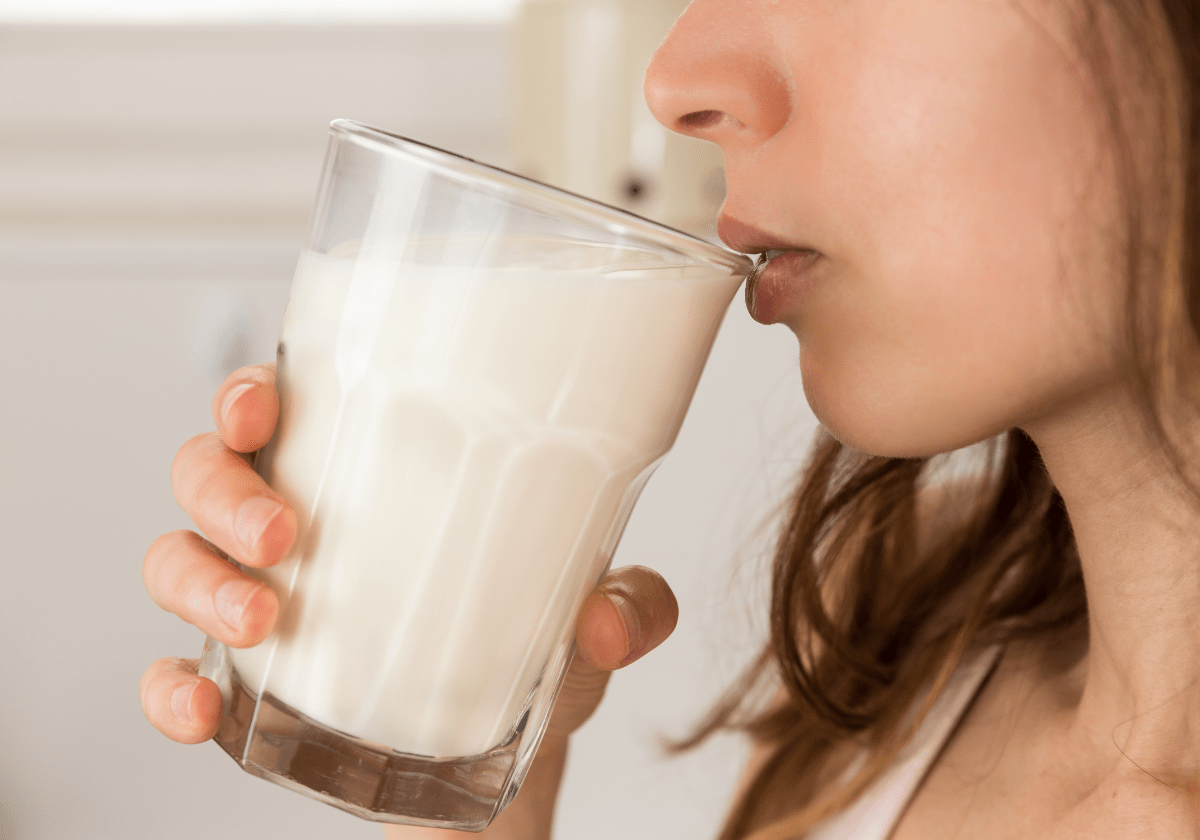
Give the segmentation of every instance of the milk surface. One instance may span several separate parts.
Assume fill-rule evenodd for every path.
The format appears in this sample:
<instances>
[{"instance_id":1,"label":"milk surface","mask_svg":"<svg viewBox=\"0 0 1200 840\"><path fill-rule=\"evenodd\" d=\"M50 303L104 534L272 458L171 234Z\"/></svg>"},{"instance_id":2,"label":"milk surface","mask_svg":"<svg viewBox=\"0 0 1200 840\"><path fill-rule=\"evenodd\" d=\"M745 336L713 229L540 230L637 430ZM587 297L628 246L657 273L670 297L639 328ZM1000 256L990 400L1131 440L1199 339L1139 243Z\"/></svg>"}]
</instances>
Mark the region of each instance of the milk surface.
<instances>
[{"instance_id":1,"label":"milk surface","mask_svg":"<svg viewBox=\"0 0 1200 840\"><path fill-rule=\"evenodd\" d=\"M255 466L298 513L301 534L287 559L269 570L247 570L278 592L282 610L276 631L258 647L229 652L248 687L267 692L326 726L405 752L436 757L471 756L493 749L511 732L553 653L571 636L578 607L606 567L640 483L671 445L738 277L683 277L684 269L612 273L404 266L393 262L354 260L308 252L301 257L282 328L278 383L282 408L275 437Z\"/></svg>"}]
</instances>

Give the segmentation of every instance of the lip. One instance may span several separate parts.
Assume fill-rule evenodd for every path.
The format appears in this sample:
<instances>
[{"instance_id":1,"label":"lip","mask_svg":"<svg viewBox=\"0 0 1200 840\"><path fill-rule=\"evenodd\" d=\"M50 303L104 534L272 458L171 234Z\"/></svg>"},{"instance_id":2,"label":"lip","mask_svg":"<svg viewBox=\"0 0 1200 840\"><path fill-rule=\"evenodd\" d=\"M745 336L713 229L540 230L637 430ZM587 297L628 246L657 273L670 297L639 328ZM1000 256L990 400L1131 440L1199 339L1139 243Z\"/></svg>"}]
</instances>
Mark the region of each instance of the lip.
<instances>
[{"instance_id":1,"label":"lip","mask_svg":"<svg viewBox=\"0 0 1200 840\"><path fill-rule=\"evenodd\" d=\"M800 250L814 251L806 244L789 241L728 216L721 215L718 219L717 231L721 240L732 249L748 254L761 253L773 250L787 251Z\"/></svg>"},{"instance_id":2,"label":"lip","mask_svg":"<svg viewBox=\"0 0 1200 840\"><path fill-rule=\"evenodd\" d=\"M820 252L802 243L786 240L729 216L722 215L718 220L718 235L730 248L750 254L759 253L759 260L747 279L745 292L747 308L753 318L763 324L775 324L786 308L795 304L795 297L803 288L801 283L821 256Z\"/></svg>"},{"instance_id":3,"label":"lip","mask_svg":"<svg viewBox=\"0 0 1200 840\"><path fill-rule=\"evenodd\" d=\"M776 324L786 309L795 305L797 296L807 284L806 279L811 275L813 267L820 259L821 255L812 249L794 249L790 250L774 250L762 254L759 261L747 279L745 292L746 306L751 316L761 324Z\"/></svg>"}]
</instances>

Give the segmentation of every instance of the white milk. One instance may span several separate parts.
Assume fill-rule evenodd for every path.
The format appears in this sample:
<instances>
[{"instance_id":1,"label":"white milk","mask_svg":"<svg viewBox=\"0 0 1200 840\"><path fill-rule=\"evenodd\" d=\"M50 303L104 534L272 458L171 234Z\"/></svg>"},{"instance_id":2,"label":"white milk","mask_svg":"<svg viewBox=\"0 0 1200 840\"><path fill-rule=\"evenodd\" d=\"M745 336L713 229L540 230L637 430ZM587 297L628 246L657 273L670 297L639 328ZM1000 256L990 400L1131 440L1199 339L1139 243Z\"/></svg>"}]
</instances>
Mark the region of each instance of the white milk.
<instances>
[{"instance_id":1,"label":"white milk","mask_svg":"<svg viewBox=\"0 0 1200 840\"><path fill-rule=\"evenodd\" d=\"M295 508L302 524L297 546L277 567L253 573L279 593L282 610L277 632L256 648L229 652L250 689L267 692L324 725L407 753L445 757L478 755L496 746L512 731L549 659L571 632L577 608L606 566L635 494L629 492L670 446L738 278L695 279L627 271L612 275L505 269L417 268L305 253L300 262L282 327L281 414L275 440L259 457L258 469Z\"/></svg>"}]
</instances>

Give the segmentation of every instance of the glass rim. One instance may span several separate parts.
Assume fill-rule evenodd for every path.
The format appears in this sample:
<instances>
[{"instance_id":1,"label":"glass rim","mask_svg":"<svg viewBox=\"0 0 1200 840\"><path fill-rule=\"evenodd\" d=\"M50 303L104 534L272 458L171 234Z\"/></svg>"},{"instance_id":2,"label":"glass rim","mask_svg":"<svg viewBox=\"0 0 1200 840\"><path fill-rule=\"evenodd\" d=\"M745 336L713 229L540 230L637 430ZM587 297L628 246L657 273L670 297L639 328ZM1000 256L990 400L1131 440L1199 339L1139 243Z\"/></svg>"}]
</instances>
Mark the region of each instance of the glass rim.
<instances>
[{"instance_id":1,"label":"glass rim","mask_svg":"<svg viewBox=\"0 0 1200 840\"><path fill-rule=\"evenodd\" d=\"M461 180L481 181L495 190L519 194L550 210L590 225L636 236L655 246L724 266L744 277L754 265L748 256L621 208L429 144L353 120L340 118L331 121L329 128L333 134L345 134L388 151L404 153Z\"/></svg>"}]
</instances>

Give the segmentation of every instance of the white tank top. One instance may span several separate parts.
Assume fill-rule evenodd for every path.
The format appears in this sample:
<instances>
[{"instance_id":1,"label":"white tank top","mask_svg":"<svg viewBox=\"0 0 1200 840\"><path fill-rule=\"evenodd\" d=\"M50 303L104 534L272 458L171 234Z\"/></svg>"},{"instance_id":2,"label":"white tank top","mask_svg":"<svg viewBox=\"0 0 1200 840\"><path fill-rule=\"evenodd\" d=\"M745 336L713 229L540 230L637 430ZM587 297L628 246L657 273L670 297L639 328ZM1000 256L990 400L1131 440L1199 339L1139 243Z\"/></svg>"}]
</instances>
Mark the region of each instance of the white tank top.
<instances>
[{"instance_id":1,"label":"white tank top","mask_svg":"<svg viewBox=\"0 0 1200 840\"><path fill-rule=\"evenodd\" d=\"M902 813L998 660L1002 648L995 646L978 652L954 673L910 742L900 754L894 764L850 807L814 827L806 836L806 840L886 840L892 832Z\"/></svg>"}]
</instances>

